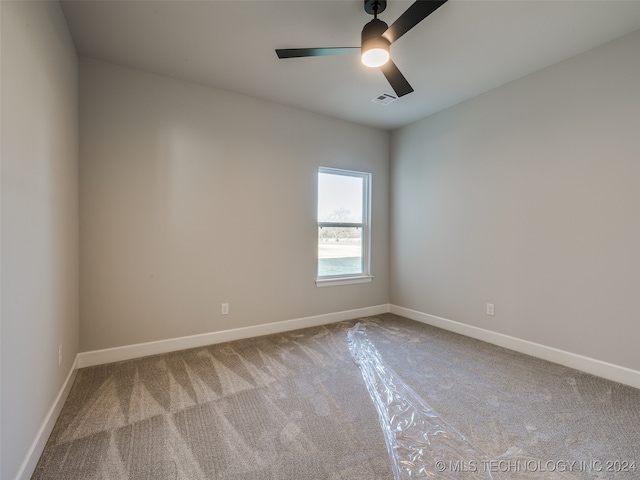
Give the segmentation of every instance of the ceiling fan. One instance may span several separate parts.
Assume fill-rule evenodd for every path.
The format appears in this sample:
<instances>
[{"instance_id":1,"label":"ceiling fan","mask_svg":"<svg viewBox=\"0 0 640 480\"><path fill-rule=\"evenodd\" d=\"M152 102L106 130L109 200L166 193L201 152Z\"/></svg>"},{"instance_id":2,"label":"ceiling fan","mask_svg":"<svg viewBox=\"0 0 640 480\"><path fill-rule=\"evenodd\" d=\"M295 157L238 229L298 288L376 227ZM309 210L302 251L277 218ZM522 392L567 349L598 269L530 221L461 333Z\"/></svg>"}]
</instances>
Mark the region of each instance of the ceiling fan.
<instances>
[{"instance_id":1,"label":"ceiling fan","mask_svg":"<svg viewBox=\"0 0 640 480\"><path fill-rule=\"evenodd\" d=\"M275 49L279 59L349 54L361 52L362 64L371 67L379 67L399 98L414 91L404 76L390 58L390 45L414 27L446 2L448 0L417 0L389 27L386 23L378 19L377 15L383 12L386 8L386 0L364 0L364 8L366 13L373 15L374 19L365 25L361 34L361 47L297 48L291 49Z\"/></svg>"}]
</instances>

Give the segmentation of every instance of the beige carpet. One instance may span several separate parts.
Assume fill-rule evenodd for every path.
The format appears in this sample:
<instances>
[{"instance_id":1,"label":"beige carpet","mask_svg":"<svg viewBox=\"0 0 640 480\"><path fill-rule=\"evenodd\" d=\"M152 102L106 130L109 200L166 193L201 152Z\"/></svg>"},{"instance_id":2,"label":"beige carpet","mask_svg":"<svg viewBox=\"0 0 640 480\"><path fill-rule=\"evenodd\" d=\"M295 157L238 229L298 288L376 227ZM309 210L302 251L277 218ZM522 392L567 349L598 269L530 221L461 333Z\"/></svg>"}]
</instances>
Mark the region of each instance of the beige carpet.
<instances>
[{"instance_id":1,"label":"beige carpet","mask_svg":"<svg viewBox=\"0 0 640 480\"><path fill-rule=\"evenodd\" d=\"M345 334L355 321L227 343L80 370L61 414L32 478L74 480L163 479L286 480L311 479L390 480L394 477L378 417L357 365L351 359ZM487 460L487 464L445 464L437 478L475 478L479 470L495 479L640 479L640 391L625 386L388 314L360 320L385 362L436 412L446 425L451 425Z\"/></svg>"}]
</instances>

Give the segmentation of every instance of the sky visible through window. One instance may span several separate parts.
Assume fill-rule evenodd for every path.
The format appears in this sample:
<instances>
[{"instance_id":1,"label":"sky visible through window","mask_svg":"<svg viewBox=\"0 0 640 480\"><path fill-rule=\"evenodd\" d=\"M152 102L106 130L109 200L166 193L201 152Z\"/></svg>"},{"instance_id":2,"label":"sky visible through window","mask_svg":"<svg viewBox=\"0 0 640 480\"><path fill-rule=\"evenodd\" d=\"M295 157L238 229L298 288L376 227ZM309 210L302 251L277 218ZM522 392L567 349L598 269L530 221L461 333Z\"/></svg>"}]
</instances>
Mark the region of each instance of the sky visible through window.
<instances>
[{"instance_id":1,"label":"sky visible through window","mask_svg":"<svg viewBox=\"0 0 640 480\"><path fill-rule=\"evenodd\" d=\"M363 179L359 177L319 173L318 180L318 221L327 221L362 222ZM341 215L347 216L350 218L335 218Z\"/></svg>"}]
</instances>

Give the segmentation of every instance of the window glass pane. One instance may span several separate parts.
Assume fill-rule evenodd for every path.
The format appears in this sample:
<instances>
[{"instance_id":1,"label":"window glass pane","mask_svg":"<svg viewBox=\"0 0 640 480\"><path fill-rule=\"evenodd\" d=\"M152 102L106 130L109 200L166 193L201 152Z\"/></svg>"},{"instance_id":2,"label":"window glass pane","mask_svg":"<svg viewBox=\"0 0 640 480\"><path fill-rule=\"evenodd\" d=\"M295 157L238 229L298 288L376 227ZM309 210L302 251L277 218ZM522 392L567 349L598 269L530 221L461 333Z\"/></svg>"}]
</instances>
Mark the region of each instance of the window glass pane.
<instances>
[{"instance_id":1,"label":"window glass pane","mask_svg":"<svg viewBox=\"0 0 640 480\"><path fill-rule=\"evenodd\" d=\"M343 175L338 175L326 173L319 173L318 178L318 221L325 222L338 222L363 223L363 210L362 206L363 198L363 178L359 177Z\"/></svg>"},{"instance_id":2,"label":"window glass pane","mask_svg":"<svg viewBox=\"0 0 640 480\"><path fill-rule=\"evenodd\" d=\"M359 274L363 273L362 244L362 228L352 227L347 228L337 227L319 227L318 258L318 276L340 275Z\"/></svg>"}]
</instances>

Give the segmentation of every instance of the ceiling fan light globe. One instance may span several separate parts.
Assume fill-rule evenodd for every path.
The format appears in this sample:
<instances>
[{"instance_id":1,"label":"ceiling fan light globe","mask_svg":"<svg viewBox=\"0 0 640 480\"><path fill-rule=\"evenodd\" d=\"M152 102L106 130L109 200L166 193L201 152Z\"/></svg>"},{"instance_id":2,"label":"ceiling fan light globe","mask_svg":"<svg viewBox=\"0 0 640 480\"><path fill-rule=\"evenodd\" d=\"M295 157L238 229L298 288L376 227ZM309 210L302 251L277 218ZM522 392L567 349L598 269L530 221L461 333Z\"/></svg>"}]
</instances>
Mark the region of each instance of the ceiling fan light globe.
<instances>
[{"instance_id":1,"label":"ceiling fan light globe","mask_svg":"<svg viewBox=\"0 0 640 480\"><path fill-rule=\"evenodd\" d=\"M388 49L378 48L372 48L362 53L361 59L363 64L368 67L379 67L385 64L389 59L390 55Z\"/></svg>"}]
</instances>

